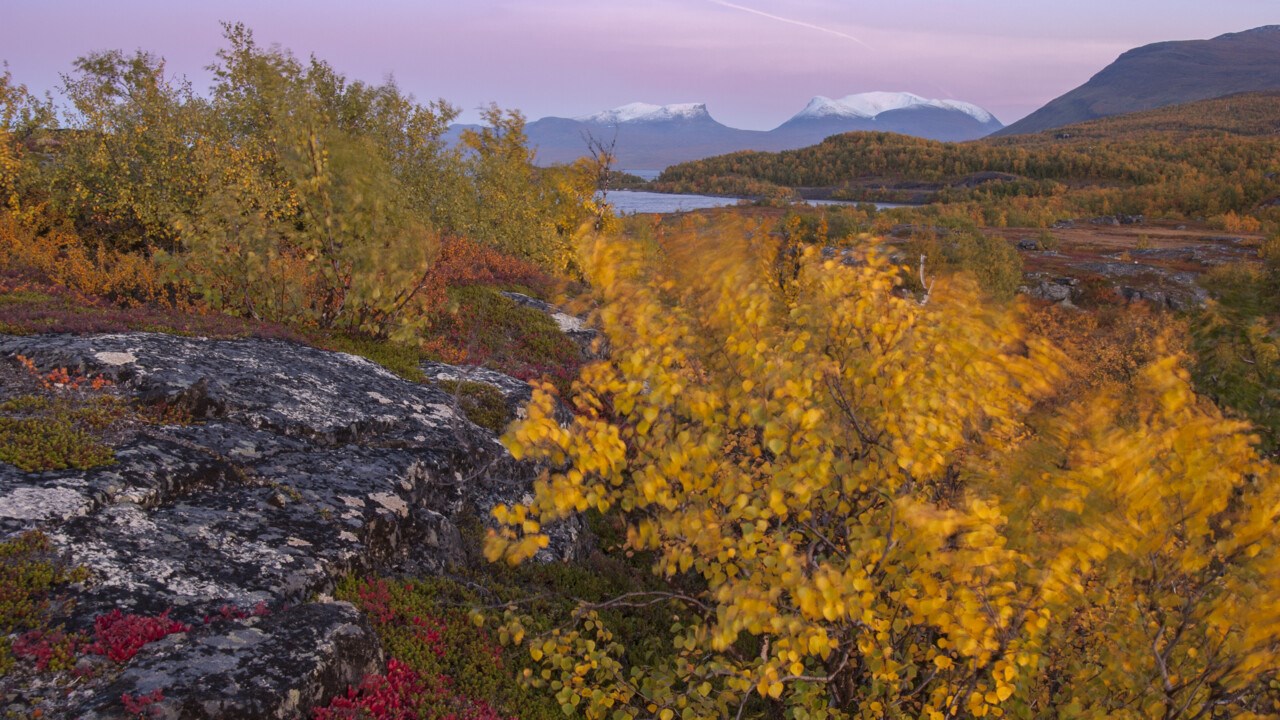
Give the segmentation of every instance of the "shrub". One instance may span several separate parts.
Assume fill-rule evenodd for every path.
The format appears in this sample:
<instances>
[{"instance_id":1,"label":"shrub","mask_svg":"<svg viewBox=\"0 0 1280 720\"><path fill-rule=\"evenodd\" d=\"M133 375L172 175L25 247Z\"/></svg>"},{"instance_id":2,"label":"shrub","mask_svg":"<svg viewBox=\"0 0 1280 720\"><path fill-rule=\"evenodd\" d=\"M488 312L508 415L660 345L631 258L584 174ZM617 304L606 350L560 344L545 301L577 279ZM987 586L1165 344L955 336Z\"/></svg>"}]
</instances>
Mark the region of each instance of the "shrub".
<instances>
[{"instance_id":1,"label":"shrub","mask_svg":"<svg viewBox=\"0 0 1280 720\"><path fill-rule=\"evenodd\" d=\"M73 232L59 227L39 231L12 214L0 210L0 272L24 275L29 278L67 288L79 293L106 297L125 305L135 305L158 298L162 289L155 268L143 257L88 244Z\"/></svg>"},{"instance_id":2,"label":"shrub","mask_svg":"<svg viewBox=\"0 0 1280 720\"><path fill-rule=\"evenodd\" d=\"M31 531L0 543L0 633L6 634L27 632L49 627L60 604L55 595L56 588L86 579L87 573L83 568L71 567L56 553L50 541L43 533ZM7 641L0 643L0 676L13 666L11 645ZM47 663L52 661L55 653L51 650Z\"/></svg>"},{"instance_id":3,"label":"shrub","mask_svg":"<svg viewBox=\"0 0 1280 720\"><path fill-rule=\"evenodd\" d=\"M94 620L94 641L85 647L85 652L105 656L116 663L123 663L133 658L142 647L172 634L190 631L190 626L170 619L167 610L157 616L143 616L123 613L117 608Z\"/></svg>"},{"instance_id":4,"label":"shrub","mask_svg":"<svg viewBox=\"0 0 1280 720\"><path fill-rule=\"evenodd\" d=\"M72 468L86 470L114 462L114 454L111 449L65 419L41 417L17 418L0 417L0 460L16 466L27 473Z\"/></svg>"},{"instance_id":5,"label":"shrub","mask_svg":"<svg viewBox=\"0 0 1280 720\"><path fill-rule=\"evenodd\" d=\"M521 288L541 297L551 291L556 280L539 267L531 262L463 237L449 236L441 239L439 254L429 276L431 282L435 283L441 292L446 288L458 288L475 285L485 285L509 288Z\"/></svg>"},{"instance_id":6,"label":"shrub","mask_svg":"<svg viewBox=\"0 0 1280 720\"><path fill-rule=\"evenodd\" d=\"M927 278L939 273L960 272L967 273L976 279L980 287L997 300L1011 300L1022 280L1022 259L1012 245L1000 237L988 235L979 230L961 226L914 237L903 245L912 272L906 277L907 287L919 291L919 265L921 255L925 256L925 273Z\"/></svg>"},{"instance_id":7,"label":"shrub","mask_svg":"<svg viewBox=\"0 0 1280 720\"><path fill-rule=\"evenodd\" d=\"M590 365L575 386L573 424L560 424L553 392L539 386L525 418L503 437L513 456L549 462L531 503L495 507L485 556L517 563L549 545L546 524L592 508L621 517L629 550L656 552L653 572L674 581L666 593L676 654L658 661L632 653L587 606L549 633L522 633L545 676L586 717L856 716L861 717L1263 715L1271 713L1280 641L1280 611L1275 607L1280 469L1258 458L1248 430L1196 396L1178 358L1157 350L1126 392L1103 391L1075 399L1044 433L1027 421L1065 378L1057 350L1026 331L1017 311L984 303L969 281L941 281L927 306L900 294L896 267L873 252L850 266L807 252L794 287L776 290L764 262L729 238L690 238L661 264L646 259L630 244L602 238L590 274L603 299L598 315L613 350L610 360ZM518 642L523 620L513 612L506 625ZM1034 443L1055 451L1023 454Z\"/></svg>"},{"instance_id":8,"label":"shrub","mask_svg":"<svg viewBox=\"0 0 1280 720\"><path fill-rule=\"evenodd\" d=\"M314 720L335 720L365 718L419 718L423 720L504 720L502 716L483 700L466 699L451 695L447 678L428 678L395 658L391 658L386 674L366 676L359 687L350 687L345 697L334 698L327 707L315 709Z\"/></svg>"},{"instance_id":9,"label":"shrub","mask_svg":"<svg viewBox=\"0 0 1280 720\"><path fill-rule=\"evenodd\" d=\"M401 711L406 717L442 718L456 712L459 718L498 718L504 715L525 718L556 717L546 710L559 711L553 706L539 710L544 700L521 693L502 647L487 631L475 625L465 609L436 604L442 581L400 582L347 579L340 585L337 597L353 602L369 615L387 651L392 657L386 675L367 678L360 688L352 688L345 698L336 698L328 709L318 712L316 718L360 717L357 710L372 710L377 706Z\"/></svg>"}]
</instances>

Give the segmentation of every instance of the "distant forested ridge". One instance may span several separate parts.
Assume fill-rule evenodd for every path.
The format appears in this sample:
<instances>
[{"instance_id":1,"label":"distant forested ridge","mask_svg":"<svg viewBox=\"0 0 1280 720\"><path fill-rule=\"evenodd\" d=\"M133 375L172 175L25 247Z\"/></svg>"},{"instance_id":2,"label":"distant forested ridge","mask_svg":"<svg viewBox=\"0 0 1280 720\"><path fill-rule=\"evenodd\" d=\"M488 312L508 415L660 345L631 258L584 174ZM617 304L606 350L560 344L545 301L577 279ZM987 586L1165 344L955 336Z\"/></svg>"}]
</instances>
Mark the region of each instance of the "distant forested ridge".
<instances>
[{"instance_id":1,"label":"distant forested ridge","mask_svg":"<svg viewBox=\"0 0 1280 720\"><path fill-rule=\"evenodd\" d=\"M654 184L663 191L729 193L748 189L761 196L787 188L828 188L854 199L894 199L876 197L910 185L927 188L931 200L956 201L1004 197L1077 198L1083 210L1204 216L1265 210L1280 194L1280 93L1252 93L1089 122L1045 133L962 143L945 143L885 133L846 133L807 148L776 153L736 153L679 165L666 169Z\"/></svg>"}]
</instances>

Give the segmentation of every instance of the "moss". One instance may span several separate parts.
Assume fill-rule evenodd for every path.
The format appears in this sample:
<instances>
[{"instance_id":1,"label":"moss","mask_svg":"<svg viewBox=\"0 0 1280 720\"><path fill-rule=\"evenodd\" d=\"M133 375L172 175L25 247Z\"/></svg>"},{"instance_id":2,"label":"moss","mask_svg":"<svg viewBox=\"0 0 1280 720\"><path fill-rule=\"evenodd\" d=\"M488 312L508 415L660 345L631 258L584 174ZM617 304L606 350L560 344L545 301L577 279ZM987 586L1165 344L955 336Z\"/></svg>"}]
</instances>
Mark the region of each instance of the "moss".
<instances>
[{"instance_id":1,"label":"moss","mask_svg":"<svg viewBox=\"0 0 1280 720\"><path fill-rule=\"evenodd\" d=\"M0 307L20 305L29 305L52 302L56 299L48 294L35 291L23 290L16 290L7 292L0 292Z\"/></svg>"},{"instance_id":2,"label":"moss","mask_svg":"<svg viewBox=\"0 0 1280 720\"><path fill-rule=\"evenodd\" d=\"M0 461L13 465L26 472L39 472L72 468L84 470L113 463L114 455L111 444L129 436L138 425L163 425L190 424L193 420L190 407L181 403L131 401L111 390L112 383L101 377L92 379L69 374L62 368L46 374L30 366L27 371L26 383L19 379L15 385L26 385L30 391L0 400Z\"/></svg>"},{"instance_id":3,"label":"moss","mask_svg":"<svg viewBox=\"0 0 1280 720\"><path fill-rule=\"evenodd\" d=\"M440 381L436 384L442 389L454 395L458 402L459 407L467 418L475 424L500 434L512 419L504 398L501 392L492 386L481 383L466 381Z\"/></svg>"},{"instance_id":4,"label":"moss","mask_svg":"<svg viewBox=\"0 0 1280 720\"><path fill-rule=\"evenodd\" d=\"M92 431L104 431L131 414L132 410L129 405L124 399L116 395L90 395L77 405L68 408L66 412L68 419L79 426L84 427Z\"/></svg>"},{"instance_id":5,"label":"moss","mask_svg":"<svg viewBox=\"0 0 1280 720\"><path fill-rule=\"evenodd\" d=\"M0 403L0 412L9 413L29 414L46 411L52 408L53 399L47 396L28 394L7 399Z\"/></svg>"},{"instance_id":6,"label":"moss","mask_svg":"<svg viewBox=\"0 0 1280 720\"><path fill-rule=\"evenodd\" d=\"M43 417L13 418L0 417L0 460L16 466L25 472L34 472L72 468L83 470L114 463L114 452L89 434L64 419Z\"/></svg>"},{"instance_id":7,"label":"moss","mask_svg":"<svg viewBox=\"0 0 1280 720\"><path fill-rule=\"evenodd\" d=\"M336 350L365 358L385 368L391 372L409 381L421 383L426 381L419 364L424 360L421 352L415 347L411 345L366 337L347 335L334 335L319 340L316 344L327 349Z\"/></svg>"}]
</instances>

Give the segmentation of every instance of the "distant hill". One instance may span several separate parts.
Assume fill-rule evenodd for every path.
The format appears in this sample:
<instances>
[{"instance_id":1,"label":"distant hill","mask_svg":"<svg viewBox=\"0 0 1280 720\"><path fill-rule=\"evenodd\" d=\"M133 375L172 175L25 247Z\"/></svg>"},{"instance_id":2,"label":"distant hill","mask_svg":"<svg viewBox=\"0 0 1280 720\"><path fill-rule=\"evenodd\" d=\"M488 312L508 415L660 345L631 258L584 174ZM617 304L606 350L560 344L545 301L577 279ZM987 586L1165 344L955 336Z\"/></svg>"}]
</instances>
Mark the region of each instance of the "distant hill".
<instances>
[{"instance_id":1,"label":"distant hill","mask_svg":"<svg viewBox=\"0 0 1280 720\"><path fill-rule=\"evenodd\" d=\"M657 170L679 163L743 150L778 151L814 145L829 136L856 130L892 132L932 139L954 141L979 138L1003 126L987 110L962 101L929 99L909 93L874 92L851 95L836 100L819 96L789 120L771 131L756 131L733 128L714 120L703 103L660 105L633 103L595 114L574 118L547 117L527 123L525 130L539 164L566 163L588 154L588 137L614 147L617 167L635 170ZM466 126L453 126L445 139L456 141Z\"/></svg>"},{"instance_id":2,"label":"distant hill","mask_svg":"<svg viewBox=\"0 0 1280 720\"><path fill-rule=\"evenodd\" d=\"M1162 42L1144 46L1126 52L1083 85L1050 102L1030 115L996 133L1001 136L1036 132L1099 118L1180 104L1243 92L1280 89L1280 24L1203 40Z\"/></svg>"}]
</instances>

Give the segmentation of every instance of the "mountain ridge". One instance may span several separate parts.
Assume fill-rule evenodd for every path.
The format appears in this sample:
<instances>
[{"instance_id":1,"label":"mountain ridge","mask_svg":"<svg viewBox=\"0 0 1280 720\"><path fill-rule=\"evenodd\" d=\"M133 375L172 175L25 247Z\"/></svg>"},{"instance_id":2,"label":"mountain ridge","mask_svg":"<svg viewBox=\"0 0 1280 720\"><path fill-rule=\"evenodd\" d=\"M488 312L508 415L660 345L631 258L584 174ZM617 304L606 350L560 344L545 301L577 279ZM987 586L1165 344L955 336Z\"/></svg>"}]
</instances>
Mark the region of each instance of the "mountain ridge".
<instances>
[{"instance_id":1,"label":"mountain ridge","mask_svg":"<svg viewBox=\"0 0 1280 720\"><path fill-rule=\"evenodd\" d=\"M704 103L679 103L663 105L635 102L579 117L548 116L527 123L525 131L538 164L568 163L586 154L588 138L613 147L617 166L632 169L656 169L691 160L743 150L779 151L812 145L834 134L855 131L887 131L946 141L960 141L980 138L1003 126L989 111L966 101L930 99L909 92L875 91L844 96L838 100L816 95L802 110L775 128L765 131L734 128L715 120ZM476 126L453 126L448 137L455 140L464 128Z\"/></svg>"},{"instance_id":2,"label":"mountain ridge","mask_svg":"<svg viewBox=\"0 0 1280 720\"><path fill-rule=\"evenodd\" d=\"M1026 117L994 133L997 137L1032 133L1101 118L1182 104L1245 92L1280 89L1280 25L1268 25L1203 40L1164 41L1133 48L1123 53L1083 84L1051 101Z\"/></svg>"}]
</instances>

